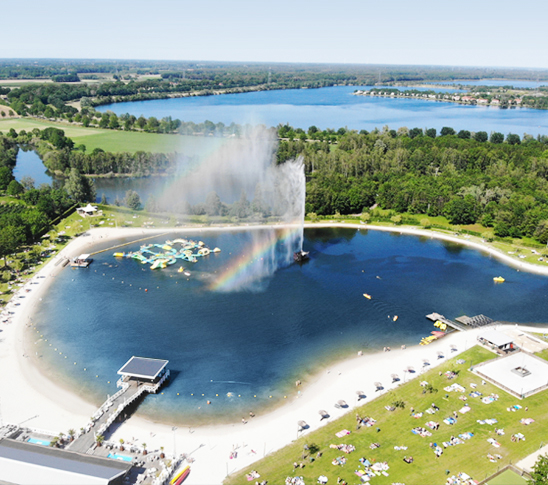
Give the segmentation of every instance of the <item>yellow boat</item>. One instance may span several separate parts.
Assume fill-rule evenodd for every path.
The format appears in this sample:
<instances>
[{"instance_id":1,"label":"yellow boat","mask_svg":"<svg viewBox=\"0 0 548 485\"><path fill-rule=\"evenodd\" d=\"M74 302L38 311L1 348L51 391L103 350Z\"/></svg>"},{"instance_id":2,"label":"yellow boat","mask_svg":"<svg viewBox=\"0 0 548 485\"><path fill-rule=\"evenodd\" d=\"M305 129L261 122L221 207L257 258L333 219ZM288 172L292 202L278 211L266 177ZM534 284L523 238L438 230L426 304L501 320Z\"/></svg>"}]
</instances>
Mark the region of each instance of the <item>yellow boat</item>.
<instances>
[{"instance_id":1,"label":"yellow boat","mask_svg":"<svg viewBox=\"0 0 548 485\"><path fill-rule=\"evenodd\" d=\"M366 293L364 293L363 296L368 299L371 299L372 298L371 295L370 295Z\"/></svg>"},{"instance_id":2,"label":"yellow boat","mask_svg":"<svg viewBox=\"0 0 548 485\"><path fill-rule=\"evenodd\" d=\"M501 276L496 276L498 277L494 277L493 280L498 283L501 283L505 281L505 279Z\"/></svg>"},{"instance_id":3,"label":"yellow boat","mask_svg":"<svg viewBox=\"0 0 548 485\"><path fill-rule=\"evenodd\" d=\"M398 316L396 314L393 318L393 320L394 322L398 320Z\"/></svg>"},{"instance_id":4,"label":"yellow boat","mask_svg":"<svg viewBox=\"0 0 548 485\"><path fill-rule=\"evenodd\" d=\"M125 255L124 253L116 252L118 253L114 253L114 257L124 257Z\"/></svg>"}]
</instances>

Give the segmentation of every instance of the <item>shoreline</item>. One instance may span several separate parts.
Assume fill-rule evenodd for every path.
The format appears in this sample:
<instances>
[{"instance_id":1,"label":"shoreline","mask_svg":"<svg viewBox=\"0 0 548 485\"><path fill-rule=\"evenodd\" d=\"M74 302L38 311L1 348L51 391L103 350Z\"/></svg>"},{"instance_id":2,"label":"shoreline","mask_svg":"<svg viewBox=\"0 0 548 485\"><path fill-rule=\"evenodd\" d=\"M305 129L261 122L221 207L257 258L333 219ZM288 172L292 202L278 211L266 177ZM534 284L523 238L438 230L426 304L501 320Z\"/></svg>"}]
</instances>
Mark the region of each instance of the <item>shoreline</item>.
<instances>
[{"instance_id":1,"label":"shoreline","mask_svg":"<svg viewBox=\"0 0 548 485\"><path fill-rule=\"evenodd\" d=\"M475 335L482 329L454 333L426 347L415 346L390 352L375 352L349 357L311 375L296 397L290 398L266 414L249 419L245 426L240 423L201 426L196 428L182 427L174 431L170 425L155 423L139 416L133 416L117 428L109 439L115 441L123 437L127 442L129 437L135 438L137 443L146 442L151 452L163 445L168 453L184 451L196 458L188 481L189 485L221 483L226 475L249 465L263 456L288 444L297 437L297 421L304 420L311 426L301 436L309 433L329 421L319 422L318 409L327 409L333 420L352 410L357 403L356 390L362 389L368 397L359 402L360 406L376 397L372 381L382 381L386 386L385 393L396 387L398 383L388 385L392 372L404 377L403 369L412 364L417 370L422 369L422 358L430 358L432 368L438 363L437 352L443 350L447 357L454 356L475 344ZM40 359L36 356L31 357L33 338L32 319L35 308L63 267L54 265L66 256L74 257L92 246L122 238L159 235L168 232L174 233L232 231L283 227L283 225L266 226L196 227L151 229L141 228L96 228L89 231L90 236L81 236L73 240L23 286L7 306L14 313L11 323L1 327L0 340L0 366L10 371L0 374L0 397L3 421L15 424L28 423L27 426L50 430L54 433L84 426L97 408L82 397L52 380L40 370ZM548 276L548 268L519 262L495 249L466 239L420 229L376 226L344 223L309 223L304 228L331 227L392 232L454 242L486 253L517 269ZM345 410L333 408L334 402L342 398L351 406ZM229 453L238 447L238 459L229 460ZM366 378L371 368L380 369L377 375ZM458 352L450 352L449 345L457 345Z\"/></svg>"}]
</instances>

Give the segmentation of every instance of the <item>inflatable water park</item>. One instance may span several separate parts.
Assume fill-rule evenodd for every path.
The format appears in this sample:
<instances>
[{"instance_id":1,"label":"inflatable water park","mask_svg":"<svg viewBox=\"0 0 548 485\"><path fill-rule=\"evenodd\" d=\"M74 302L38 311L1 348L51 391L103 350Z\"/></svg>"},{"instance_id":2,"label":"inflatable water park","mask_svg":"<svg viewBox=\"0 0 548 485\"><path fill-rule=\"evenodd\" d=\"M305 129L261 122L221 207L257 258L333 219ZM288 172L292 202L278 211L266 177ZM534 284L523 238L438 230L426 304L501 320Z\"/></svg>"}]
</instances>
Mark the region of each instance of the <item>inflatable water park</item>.
<instances>
[{"instance_id":1,"label":"inflatable water park","mask_svg":"<svg viewBox=\"0 0 548 485\"><path fill-rule=\"evenodd\" d=\"M206 246L204 242L200 241L196 242L191 240L181 239L176 239L172 241L167 241L163 244L150 244L141 246L140 250L126 253L120 252L114 253L114 257L134 259L144 264L149 264L152 270L165 268L176 263L177 260L197 263L199 258L207 256L211 253L216 253L222 251L217 247L211 249ZM184 268L181 266L178 272L184 272ZM181 245L177 249L175 245Z\"/></svg>"}]
</instances>

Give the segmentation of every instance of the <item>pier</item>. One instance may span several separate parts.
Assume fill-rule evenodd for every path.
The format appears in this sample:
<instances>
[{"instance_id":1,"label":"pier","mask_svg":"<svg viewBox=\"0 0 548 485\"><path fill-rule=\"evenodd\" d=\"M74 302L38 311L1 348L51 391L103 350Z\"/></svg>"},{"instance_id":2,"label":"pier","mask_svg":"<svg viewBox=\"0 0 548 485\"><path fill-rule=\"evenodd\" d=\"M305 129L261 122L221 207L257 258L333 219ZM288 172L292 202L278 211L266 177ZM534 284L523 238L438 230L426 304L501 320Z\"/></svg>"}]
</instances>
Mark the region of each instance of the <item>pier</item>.
<instances>
[{"instance_id":1,"label":"pier","mask_svg":"<svg viewBox=\"0 0 548 485\"><path fill-rule=\"evenodd\" d=\"M118 392L106 400L92 417L92 421L84 428L85 432L73 441L67 448L80 453L92 453L98 435L104 435L108 429L125 410L129 406L146 393L156 393L170 376L170 372L166 367L169 361L165 360L137 357L133 356L117 373L122 376L117 382Z\"/></svg>"},{"instance_id":2,"label":"pier","mask_svg":"<svg viewBox=\"0 0 548 485\"><path fill-rule=\"evenodd\" d=\"M492 319L482 314L471 317L464 315L455 319L456 320L451 320L442 315L435 312L430 314L426 315L426 318L434 322L438 320L457 331L463 331L472 328L477 328L490 325L497 323Z\"/></svg>"}]
</instances>

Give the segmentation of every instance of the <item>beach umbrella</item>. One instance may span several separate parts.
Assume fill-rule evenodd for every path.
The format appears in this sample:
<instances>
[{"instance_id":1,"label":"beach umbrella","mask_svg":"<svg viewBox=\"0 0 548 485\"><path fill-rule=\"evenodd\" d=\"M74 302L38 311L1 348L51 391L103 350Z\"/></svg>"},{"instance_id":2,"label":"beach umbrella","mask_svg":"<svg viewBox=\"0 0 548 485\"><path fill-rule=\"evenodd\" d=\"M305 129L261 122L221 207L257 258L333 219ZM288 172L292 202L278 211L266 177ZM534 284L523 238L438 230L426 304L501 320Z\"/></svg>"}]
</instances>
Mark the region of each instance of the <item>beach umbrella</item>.
<instances>
[{"instance_id":1,"label":"beach umbrella","mask_svg":"<svg viewBox=\"0 0 548 485\"><path fill-rule=\"evenodd\" d=\"M340 407L347 407L347 403L343 400L338 400L337 403Z\"/></svg>"},{"instance_id":2,"label":"beach umbrella","mask_svg":"<svg viewBox=\"0 0 548 485\"><path fill-rule=\"evenodd\" d=\"M329 416L328 412L325 410L319 410L318 413L319 413L321 417L320 421L324 419L327 419Z\"/></svg>"},{"instance_id":3,"label":"beach umbrella","mask_svg":"<svg viewBox=\"0 0 548 485\"><path fill-rule=\"evenodd\" d=\"M392 382L396 382L400 380L398 374L391 374Z\"/></svg>"},{"instance_id":4,"label":"beach umbrella","mask_svg":"<svg viewBox=\"0 0 548 485\"><path fill-rule=\"evenodd\" d=\"M452 351L456 351L457 350L457 346L453 344L453 345L450 346L450 347Z\"/></svg>"},{"instance_id":5,"label":"beach umbrella","mask_svg":"<svg viewBox=\"0 0 548 485\"><path fill-rule=\"evenodd\" d=\"M442 358L444 357L444 353L441 351L439 351L437 352L438 358Z\"/></svg>"},{"instance_id":6,"label":"beach umbrella","mask_svg":"<svg viewBox=\"0 0 548 485\"><path fill-rule=\"evenodd\" d=\"M376 388L376 390L380 390L383 389L382 383L380 382L375 382L374 384Z\"/></svg>"},{"instance_id":7,"label":"beach umbrella","mask_svg":"<svg viewBox=\"0 0 548 485\"><path fill-rule=\"evenodd\" d=\"M412 366L408 366L407 369L407 371L412 373L413 371L414 373L414 367Z\"/></svg>"},{"instance_id":8,"label":"beach umbrella","mask_svg":"<svg viewBox=\"0 0 548 485\"><path fill-rule=\"evenodd\" d=\"M308 426L306 422L303 420L299 420L297 424L298 424L298 426L302 429L306 428Z\"/></svg>"},{"instance_id":9,"label":"beach umbrella","mask_svg":"<svg viewBox=\"0 0 548 485\"><path fill-rule=\"evenodd\" d=\"M425 366L430 365L430 363L428 359L423 359L423 365Z\"/></svg>"}]
</instances>

